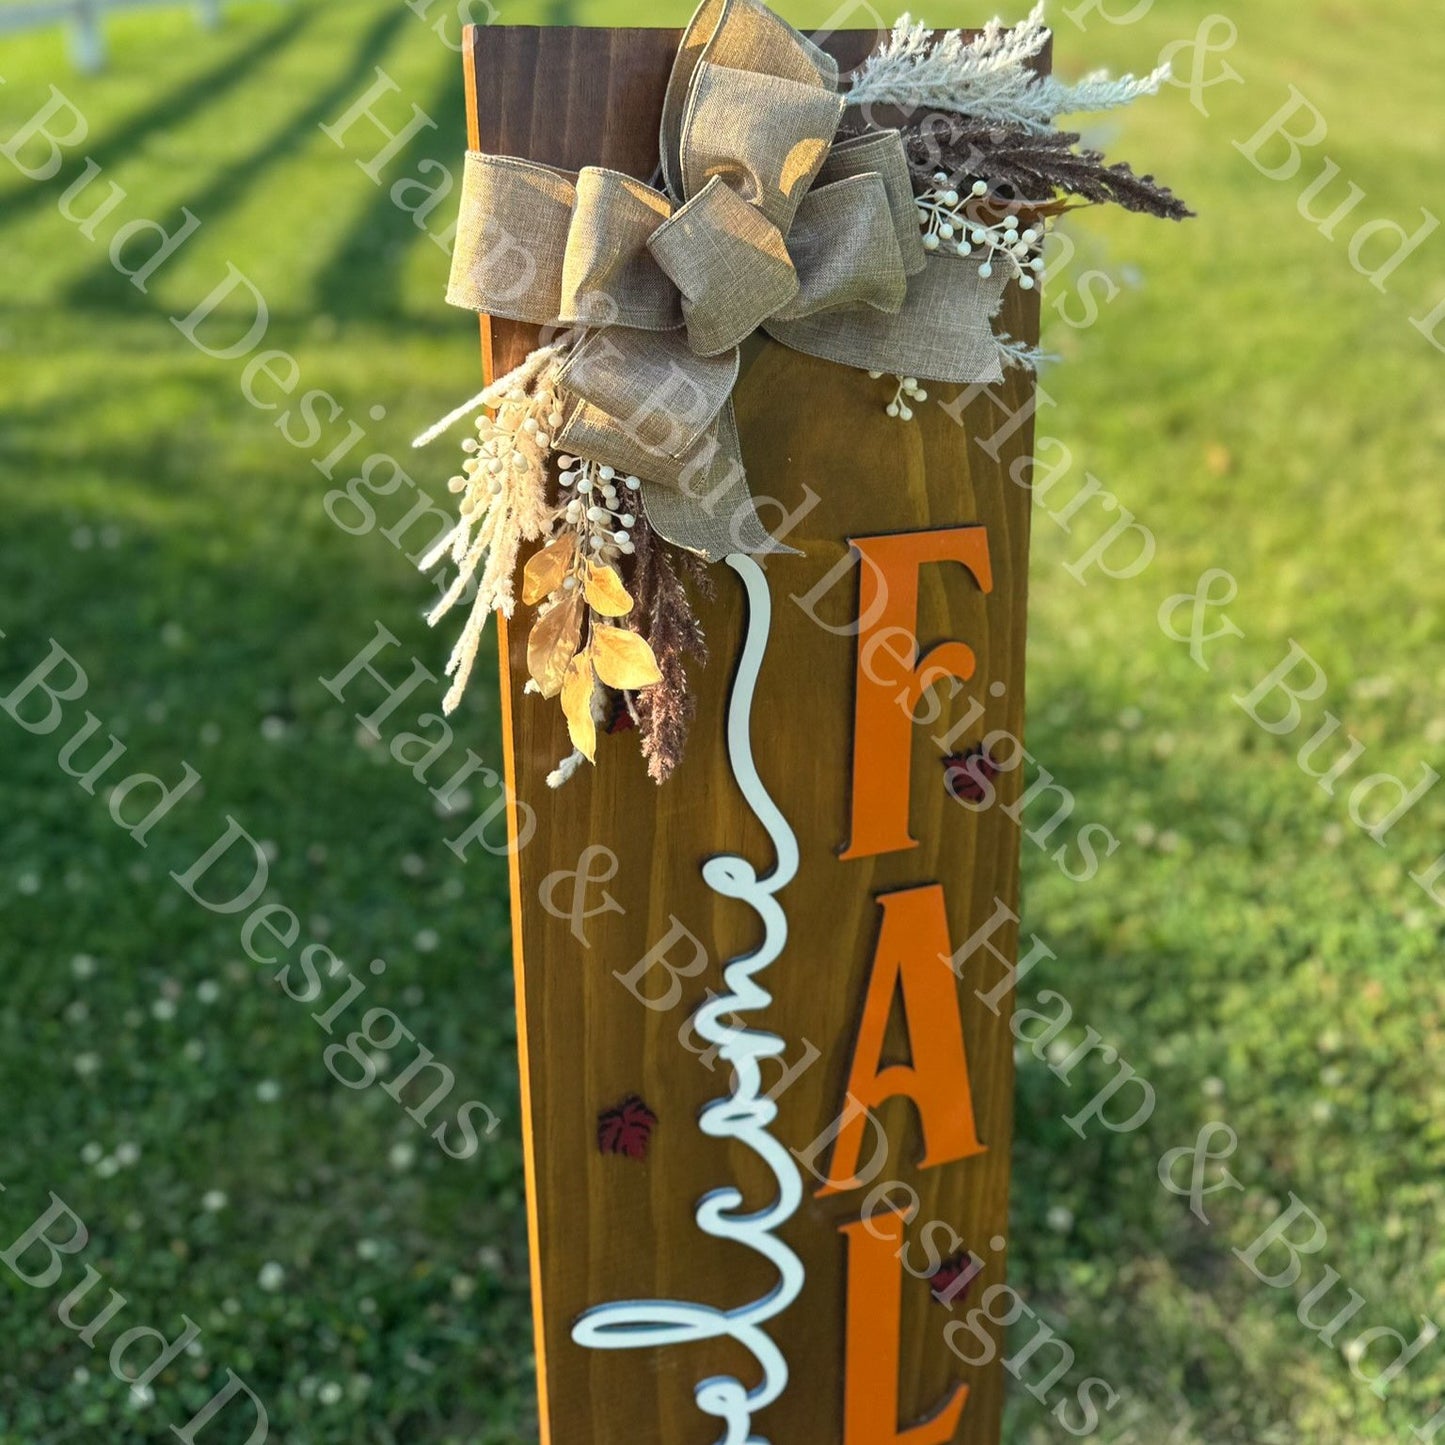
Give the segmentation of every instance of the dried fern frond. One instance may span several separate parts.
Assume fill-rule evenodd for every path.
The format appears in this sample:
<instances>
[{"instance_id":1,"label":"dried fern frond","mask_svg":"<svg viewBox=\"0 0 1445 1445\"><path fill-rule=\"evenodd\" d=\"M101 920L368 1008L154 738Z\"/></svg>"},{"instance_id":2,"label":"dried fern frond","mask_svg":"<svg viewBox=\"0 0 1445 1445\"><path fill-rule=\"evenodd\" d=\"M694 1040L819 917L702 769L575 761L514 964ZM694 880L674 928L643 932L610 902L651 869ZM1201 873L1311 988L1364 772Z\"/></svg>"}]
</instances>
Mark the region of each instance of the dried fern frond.
<instances>
[{"instance_id":1,"label":"dried fern frond","mask_svg":"<svg viewBox=\"0 0 1445 1445\"><path fill-rule=\"evenodd\" d=\"M1008 30L996 19L972 42L955 30L937 37L924 25L905 15L881 50L864 63L846 97L851 105L895 106L910 110L928 109L1006 123L1035 131L1048 131L1058 116L1097 112L1117 108L1159 90L1172 73L1166 64L1145 77L1114 77L1099 71L1074 82L1038 75L1028 64L1046 45L1051 34L1043 19L1044 3L1040 0L1023 23Z\"/></svg>"},{"instance_id":2,"label":"dried fern frond","mask_svg":"<svg viewBox=\"0 0 1445 1445\"><path fill-rule=\"evenodd\" d=\"M994 339L1001 365L1006 369L1017 369L1036 374L1041 364L1058 360L1057 356L1006 334L996 334Z\"/></svg>"},{"instance_id":3,"label":"dried fern frond","mask_svg":"<svg viewBox=\"0 0 1445 1445\"><path fill-rule=\"evenodd\" d=\"M1032 90L1026 95L1018 116L1019 123L1038 129L1047 129L1057 117L1099 113L1123 107L1140 98L1157 94L1171 78L1172 68L1167 62L1145 76L1126 75L1115 77L1104 71L1093 72L1077 81L1065 81L1056 76L1038 78Z\"/></svg>"},{"instance_id":4,"label":"dried fern frond","mask_svg":"<svg viewBox=\"0 0 1445 1445\"><path fill-rule=\"evenodd\" d=\"M1026 66L1046 45L1051 33L1043 21L1044 3L1040 0L1023 23L1008 29L996 18L972 42L957 30L936 37L931 28L905 14L898 21L888 41L859 68L846 95L850 105L887 105L957 109L953 102L961 92L983 91L999 77L1016 73L1031 75Z\"/></svg>"}]
</instances>

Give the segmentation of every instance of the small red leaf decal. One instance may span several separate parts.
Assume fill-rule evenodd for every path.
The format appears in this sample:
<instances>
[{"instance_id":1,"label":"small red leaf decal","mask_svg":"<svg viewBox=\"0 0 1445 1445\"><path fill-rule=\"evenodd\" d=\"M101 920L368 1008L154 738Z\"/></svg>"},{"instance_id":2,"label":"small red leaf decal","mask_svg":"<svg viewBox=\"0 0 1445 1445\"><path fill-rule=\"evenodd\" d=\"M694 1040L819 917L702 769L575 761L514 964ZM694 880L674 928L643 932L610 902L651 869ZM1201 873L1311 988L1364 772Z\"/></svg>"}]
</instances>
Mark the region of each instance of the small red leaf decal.
<instances>
[{"instance_id":1,"label":"small red leaf decal","mask_svg":"<svg viewBox=\"0 0 1445 1445\"><path fill-rule=\"evenodd\" d=\"M638 1095L630 1095L620 1105L601 1114L598 1121L598 1142L600 1151L604 1154L621 1155L639 1162L646 1159L653 1132L658 1123L657 1117Z\"/></svg>"},{"instance_id":2,"label":"small red leaf decal","mask_svg":"<svg viewBox=\"0 0 1445 1445\"><path fill-rule=\"evenodd\" d=\"M989 786L1003 770L991 754L985 751L982 745L978 745L964 753L948 755L942 760L945 771L945 786L950 795L960 802L975 804L983 803L989 796Z\"/></svg>"},{"instance_id":3,"label":"small red leaf decal","mask_svg":"<svg viewBox=\"0 0 1445 1445\"><path fill-rule=\"evenodd\" d=\"M973 1281L981 1271L981 1265L975 1262L967 1252L944 1260L930 1278L933 1296L936 1301L949 1307L962 1303L967 1297Z\"/></svg>"}]
</instances>

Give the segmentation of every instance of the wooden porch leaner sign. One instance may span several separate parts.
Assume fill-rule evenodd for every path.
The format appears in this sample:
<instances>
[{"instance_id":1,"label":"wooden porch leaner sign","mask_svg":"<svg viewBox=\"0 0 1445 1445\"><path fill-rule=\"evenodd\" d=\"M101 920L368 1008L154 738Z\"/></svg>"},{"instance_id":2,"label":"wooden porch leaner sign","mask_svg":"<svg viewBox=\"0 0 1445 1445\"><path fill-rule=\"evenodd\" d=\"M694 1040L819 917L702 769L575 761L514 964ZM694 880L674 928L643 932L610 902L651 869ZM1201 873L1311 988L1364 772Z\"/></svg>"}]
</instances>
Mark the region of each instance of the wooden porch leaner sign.
<instances>
[{"instance_id":1,"label":"wooden porch leaner sign","mask_svg":"<svg viewBox=\"0 0 1445 1445\"><path fill-rule=\"evenodd\" d=\"M991 1445L998 1440L1003 1388L1001 1330L951 1348L944 1331L968 1309L936 1300L934 1273L970 1252L984 1264L968 1296L1004 1279L1013 1075L1008 989L988 999L1015 954L1018 830L1000 806L975 813L948 795L942 760L995 732L1022 737L1029 493L1009 477L1031 446L1026 372L957 411L926 409L909 428L885 416L870 376L763 341L746 360L734 398L753 491L797 509L818 498L785 539L800 555L767 558L760 569L772 619L746 729L760 779L796 841L796 875L775 895L787 941L759 982L773 1001L737 1022L785 1041L785 1052L760 1067L778 1108L772 1134L794 1157L800 1205L776 1235L797 1258L797 1299L763 1326L787 1367L787 1385L755 1420L755 1433L777 1445ZM724 961L756 951L765 927L754 909L708 888L704 863L731 854L767 874L790 846L760 820L730 767L727 708L749 616L741 582L725 571L703 616L712 664L699 675L699 715L686 759L665 788L654 786L631 749L611 748L603 765L552 794L543 779L569 747L561 717L526 695L526 624L506 627L501 678L512 794L535 810L537 833L511 862L542 1439L560 1445L707 1445L723 1436L693 1396L699 1381L736 1378L751 1388L766 1373L743 1342L684 1320L647 1349L588 1349L573 1336L580 1319L610 1301L680 1301L736 1312L780 1289L779 1266L740 1243L703 1234L695 1212L703 1196L734 1187L751 1210L772 1205L780 1184L755 1153L701 1132L702 1112L729 1093L730 1067L693 1027L698 1006L729 992ZM479 28L467 52L474 149L575 169L597 163L646 179L656 166L658 121L680 35L667 30ZM658 1119L644 1163L598 1150L598 1114L637 1096ZM483 325L488 372L506 371L537 344L533 328L493 321ZM931 726L913 724L898 695L918 696L927 668L965 684ZM1034 336L1037 306L1015 291L1007 321L1013 336ZM836 36L828 48L847 66L877 41L875 34ZM972 939L976 953L955 976L949 961ZM926 660L903 660L915 635Z\"/></svg>"},{"instance_id":2,"label":"wooden porch leaner sign","mask_svg":"<svg viewBox=\"0 0 1445 1445\"><path fill-rule=\"evenodd\" d=\"M514 847L511 874L541 1438L557 1445L996 1445L1004 1390L1002 1329L976 1305L1005 1274L1014 1043L1010 1022L1017 925L1020 785L1033 376L1026 364L991 385L951 388L924 406L920 383L831 361L787 320L786 288L715 351L742 343L729 403L758 518L793 551L714 549L716 594L698 604L711 661L693 677L697 713L686 755L662 788L625 738L598 737L596 760L555 791L557 760L593 741L585 704L609 683L597 638L622 629L593 623L579 728L575 660L549 689L532 618L519 611L500 630L502 704ZM612 186L672 227L720 252L756 221L731 193L665 178L669 199L623 178L656 184L660 121L688 64L693 32L501 27L471 30L466 53L471 147L541 192L554 187L580 216L590 186ZM900 205L926 251L953 248L986 279L998 254L1013 268L993 330L1023 355L1037 338L1036 231L1018 216L1024 183L1004 187L1004 214L955 230L956 177L978 174L947 158ZM482 316L488 379L537 354L539 326ZM625 555L631 507L662 524L667 498L616 499L624 473L602 468L594 496L616 541ZM982 42L1044 74L1048 35L1037 23L1016 43L992 26ZM845 73L874 51L878 35L843 32L821 43ZM537 554L527 570L582 566L565 538ZM898 199L872 175L841 179L834 198L866 180L885 218ZM903 67L930 62L922 31L898 32ZM587 558L587 599L609 616L610 583ZM713 0L711 11L770 24L752 0ZM693 352L705 325L694 293L680 281ZM581 605L551 569L552 616ZM684 127L694 125L708 77L694 82ZM653 236L647 243L672 275L680 260ZM804 273L808 246L795 228L787 244ZM564 489L594 464L562 460ZM956 35L941 58L969 73ZM781 249L761 231L748 262ZM562 693L568 717L532 695Z\"/></svg>"}]
</instances>

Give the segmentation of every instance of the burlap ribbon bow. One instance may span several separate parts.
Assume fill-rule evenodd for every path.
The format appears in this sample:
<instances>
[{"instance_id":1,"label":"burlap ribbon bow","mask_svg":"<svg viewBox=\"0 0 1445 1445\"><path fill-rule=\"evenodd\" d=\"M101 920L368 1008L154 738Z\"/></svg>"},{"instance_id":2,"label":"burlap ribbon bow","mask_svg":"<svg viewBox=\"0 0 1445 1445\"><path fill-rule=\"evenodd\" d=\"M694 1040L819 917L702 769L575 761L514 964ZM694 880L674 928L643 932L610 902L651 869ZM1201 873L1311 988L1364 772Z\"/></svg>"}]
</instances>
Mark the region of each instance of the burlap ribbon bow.
<instances>
[{"instance_id":1,"label":"burlap ribbon bow","mask_svg":"<svg viewBox=\"0 0 1445 1445\"><path fill-rule=\"evenodd\" d=\"M925 252L900 135L892 130L834 142L844 107L835 61L757 0L704 0L685 33L666 94L661 133L662 192L629 176L591 166L574 175L520 159L468 152L448 301L474 311L529 323L585 329L557 379L566 419L554 440L557 448L642 478L645 513L662 537L711 558L775 548L748 492L731 398L740 371L740 342L759 328L788 347L844 365L949 383L992 382L1002 376L990 326L1004 278L980 279L977 266Z\"/></svg>"}]
</instances>

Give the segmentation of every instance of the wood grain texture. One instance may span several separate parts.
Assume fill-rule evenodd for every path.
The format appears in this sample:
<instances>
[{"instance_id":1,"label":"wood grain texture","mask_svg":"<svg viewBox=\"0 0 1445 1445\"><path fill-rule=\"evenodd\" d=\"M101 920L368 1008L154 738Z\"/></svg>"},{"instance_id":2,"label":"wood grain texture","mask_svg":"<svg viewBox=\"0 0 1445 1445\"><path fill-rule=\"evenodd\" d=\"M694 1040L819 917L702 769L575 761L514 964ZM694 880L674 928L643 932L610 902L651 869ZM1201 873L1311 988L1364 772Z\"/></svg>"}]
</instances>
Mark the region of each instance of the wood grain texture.
<instances>
[{"instance_id":1,"label":"wood grain texture","mask_svg":"<svg viewBox=\"0 0 1445 1445\"><path fill-rule=\"evenodd\" d=\"M1009 466L1032 451L1032 426L1021 427L993 457L976 444L996 433L1005 412L981 395L955 418L931 404L911 426L887 419L885 384L765 341L749 344L735 402L753 491L797 507L810 489L822 499L788 539L803 555L768 562L776 618L753 717L758 769L800 838L801 873L780 898L790 920L790 947L765 977L777 1000L764 1025L789 1039L788 1063L813 1060L781 1098L777 1134L801 1150L839 1115L879 925L878 893L937 881L944 885L955 947L1018 895L1018 831L999 807L974 814L945 795L940 751L932 737L978 698L988 711L965 741L998 727L1022 736L1029 493L1010 479ZM701 1136L698 1111L730 1088L724 1071L699 1058L687 1021L732 955L756 946L756 919L746 907L715 898L698 874L706 857L735 851L766 867L770 845L733 784L724 747L724 714L743 623L738 579L716 567L718 597L702 608L713 661L694 675L700 708L687 760L663 789L648 780L632 733L602 740L598 764L555 794L542 781L569 748L559 707L523 694L528 608L502 634L502 700L509 786L538 827L511 867L543 1441L566 1445L709 1445L717 1431L692 1400L696 1381L723 1371L755 1379L750 1359L728 1344L602 1354L574 1346L570 1329L584 1309L622 1298L678 1298L733 1309L771 1290L777 1278L758 1258L700 1235L693 1214L702 1194L734 1182L761 1206L769 1181L751 1153ZM985 597L960 567L929 567L923 574L918 641L964 640L978 653L978 673L936 728L915 730L911 794L915 851L846 863L855 664L856 571L816 604L827 631L798 604L848 552L847 537L980 523L988 527L996 587ZM471 145L571 169L596 163L650 179L657 163L657 125L678 35L674 31L490 28L474 32L467 52ZM1013 1081L1012 1034L973 994L998 980L998 965L986 961L960 992L983 1156L921 1173L918 1118L903 1101L882 1110L893 1141L887 1173L917 1188L923 1206L909 1237L931 1220L947 1221L989 1264L969 1298L1003 1278L1003 1259L989 1241L1006 1234ZM789 1394L757 1423L774 1445L842 1445L845 1248L837 1227L861 1214L861 1193L818 1200L812 1193L783 1233L809 1271L805 1295L774 1330L794 1370ZM959 1380L973 1387L957 1440L996 1445L1005 1383L1000 1361L971 1371L948 1350L943 1331L953 1317L923 1282L905 1275L899 1417L905 1426L930 1414ZM620 981L679 922L709 949L707 967L681 983L676 1006L648 1008ZM596 1117L635 1092L660 1116L646 1164L599 1153ZM616 875L586 892L590 908L610 894L624 909L584 921L585 944L545 900L568 907L572 884L554 880L600 843L620 860ZM514 365L535 341L533 328L483 320L484 361L490 373ZM1005 321L1014 336L1037 336L1037 299L1013 290ZM877 42L874 34L832 36L827 46L848 66ZM1012 411L1025 405L1032 381L1015 371L998 391ZM906 1030L893 1020L890 1062L907 1059ZM661 968L639 985L655 999L667 992ZM1017 795L1017 774L1002 779L1004 802Z\"/></svg>"}]
</instances>

